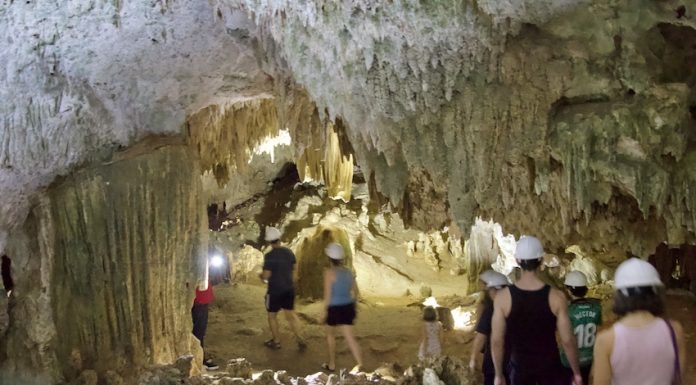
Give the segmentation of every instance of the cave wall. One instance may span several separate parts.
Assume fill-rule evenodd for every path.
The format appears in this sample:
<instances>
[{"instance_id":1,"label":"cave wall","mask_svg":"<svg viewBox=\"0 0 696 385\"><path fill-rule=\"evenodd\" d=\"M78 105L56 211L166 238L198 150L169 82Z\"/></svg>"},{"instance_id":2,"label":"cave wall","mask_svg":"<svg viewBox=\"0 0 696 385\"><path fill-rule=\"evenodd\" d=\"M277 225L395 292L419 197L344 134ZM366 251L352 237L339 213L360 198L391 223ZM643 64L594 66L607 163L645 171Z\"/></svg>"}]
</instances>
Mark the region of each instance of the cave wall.
<instances>
[{"instance_id":1,"label":"cave wall","mask_svg":"<svg viewBox=\"0 0 696 385\"><path fill-rule=\"evenodd\" d=\"M400 206L415 225L426 227L451 221L468 230L477 215L500 222L506 231L539 235L552 251L574 242L590 252L608 259L622 258L627 250L646 257L660 239L675 244L696 242L693 107L694 103L693 46L684 43L695 32L693 1L540 1L388 2L362 1L357 3L232 0L218 0L222 7L245 10L260 27L261 41L273 63L280 63L311 96L323 112L344 122L357 162L366 175L374 174L374 187L397 206L404 198L419 204ZM443 203L427 203L407 189L426 183L425 190L447 191L446 198L432 198ZM413 210L426 210L434 215L417 214Z\"/></svg>"},{"instance_id":2,"label":"cave wall","mask_svg":"<svg viewBox=\"0 0 696 385\"><path fill-rule=\"evenodd\" d=\"M3 384L29 383L46 384L72 380L85 370L94 370L101 376L110 370L128 378L145 366L172 362L180 356L201 349L191 334L190 306L193 300L194 285L204 278L207 247L205 205L201 199L200 168L193 152L181 140L157 138L143 142L127 151L117 154L108 162L83 168L56 182L43 193L21 230L11 235L8 252L13 256L16 288L10 313L10 327L1 344L5 359L0 369Z\"/></svg>"}]
</instances>

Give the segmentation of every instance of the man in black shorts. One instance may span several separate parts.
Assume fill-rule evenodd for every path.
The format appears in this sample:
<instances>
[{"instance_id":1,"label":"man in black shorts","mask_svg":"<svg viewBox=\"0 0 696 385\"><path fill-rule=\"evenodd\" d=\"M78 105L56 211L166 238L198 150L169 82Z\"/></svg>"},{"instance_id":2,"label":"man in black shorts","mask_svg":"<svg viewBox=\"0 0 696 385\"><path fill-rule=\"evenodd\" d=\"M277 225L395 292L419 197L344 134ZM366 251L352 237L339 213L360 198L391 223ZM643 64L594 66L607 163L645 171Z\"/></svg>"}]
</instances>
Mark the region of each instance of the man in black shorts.
<instances>
[{"instance_id":1,"label":"man in black shorts","mask_svg":"<svg viewBox=\"0 0 696 385\"><path fill-rule=\"evenodd\" d=\"M281 245L280 241L281 233L276 227L266 227L265 240L270 243L272 250L264 256L263 270L260 275L261 280L268 283L268 289L265 298L265 304L268 315L268 322L273 337L263 343L268 347L274 349L280 349L279 329L277 315L280 310L284 310L286 318L296 338L299 349L303 349L307 346L299 331L298 320L294 310L294 303L295 295L293 281L293 272L296 261L295 256L291 250Z\"/></svg>"},{"instance_id":2,"label":"man in black shorts","mask_svg":"<svg viewBox=\"0 0 696 385\"><path fill-rule=\"evenodd\" d=\"M520 278L513 284L497 292L494 302L491 343L492 354L495 371L494 385L506 385L504 363L508 347L510 359L510 385L561 385L567 382L560 358L556 336L557 331L562 346L573 372L572 385L583 385L578 359L576 339L571 329L566 298L561 291L546 284L538 277L544 251L541 243L536 237L522 236L516 245L515 258L522 271Z\"/></svg>"}]
</instances>

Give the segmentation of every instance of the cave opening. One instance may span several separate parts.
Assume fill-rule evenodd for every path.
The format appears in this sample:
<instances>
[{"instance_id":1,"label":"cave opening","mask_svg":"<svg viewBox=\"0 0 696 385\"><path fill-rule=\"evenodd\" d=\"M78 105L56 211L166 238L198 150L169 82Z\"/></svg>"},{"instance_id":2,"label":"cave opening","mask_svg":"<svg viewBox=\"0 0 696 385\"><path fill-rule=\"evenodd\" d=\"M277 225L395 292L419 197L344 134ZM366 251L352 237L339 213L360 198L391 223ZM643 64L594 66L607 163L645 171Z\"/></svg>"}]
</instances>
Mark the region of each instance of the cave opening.
<instances>
[{"instance_id":1,"label":"cave opening","mask_svg":"<svg viewBox=\"0 0 696 385\"><path fill-rule=\"evenodd\" d=\"M658 245L653 253L649 257L649 261L655 266L667 288L686 290L696 294L696 245L690 244L682 244L675 247L663 242Z\"/></svg>"}]
</instances>

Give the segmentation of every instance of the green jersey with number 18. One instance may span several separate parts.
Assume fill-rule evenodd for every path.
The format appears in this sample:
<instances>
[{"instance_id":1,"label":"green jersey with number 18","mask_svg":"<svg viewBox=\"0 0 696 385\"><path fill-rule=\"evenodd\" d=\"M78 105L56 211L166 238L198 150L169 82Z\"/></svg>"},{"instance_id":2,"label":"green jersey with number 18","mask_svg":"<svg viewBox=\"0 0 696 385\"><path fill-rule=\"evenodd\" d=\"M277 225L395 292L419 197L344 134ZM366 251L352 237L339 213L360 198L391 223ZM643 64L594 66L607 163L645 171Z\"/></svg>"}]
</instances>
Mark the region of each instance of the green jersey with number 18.
<instances>
[{"instance_id":1,"label":"green jersey with number 18","mask_svg":"<svg viewBox=\"0 0 696 385\"><path fill-rule=\"evenodd\" d=\"M577 340L578 354L579 363L582 368L592 364L593 350L596 338L598 326L602 323L602 312L601 303L598 299L590 298L581 298L571 302L568 309L568 313L571 323L573 332ZM565 367L570 367L566 356L561 348L561 361Z\"/></svg>"}]
</instances>

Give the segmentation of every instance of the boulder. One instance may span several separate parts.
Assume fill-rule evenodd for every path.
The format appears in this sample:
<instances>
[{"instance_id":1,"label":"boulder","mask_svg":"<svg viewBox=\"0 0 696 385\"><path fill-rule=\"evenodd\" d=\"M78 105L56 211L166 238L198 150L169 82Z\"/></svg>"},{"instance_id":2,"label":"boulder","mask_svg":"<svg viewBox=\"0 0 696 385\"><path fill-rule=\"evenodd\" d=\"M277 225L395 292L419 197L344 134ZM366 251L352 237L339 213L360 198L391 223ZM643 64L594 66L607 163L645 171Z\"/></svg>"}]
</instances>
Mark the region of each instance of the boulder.
<instances>
[{"instance_id":1,"label":"boulder","mask_svg":"<svg viewBox=\"0 0 696 385\"><path fill-rule=\"evenodd\" d=\"M252 379L252 367L251 363L244 358L237 358L228 361L226 369L230 376L239 378L248 379Z\"/></svg>"}]
</instances>

